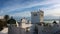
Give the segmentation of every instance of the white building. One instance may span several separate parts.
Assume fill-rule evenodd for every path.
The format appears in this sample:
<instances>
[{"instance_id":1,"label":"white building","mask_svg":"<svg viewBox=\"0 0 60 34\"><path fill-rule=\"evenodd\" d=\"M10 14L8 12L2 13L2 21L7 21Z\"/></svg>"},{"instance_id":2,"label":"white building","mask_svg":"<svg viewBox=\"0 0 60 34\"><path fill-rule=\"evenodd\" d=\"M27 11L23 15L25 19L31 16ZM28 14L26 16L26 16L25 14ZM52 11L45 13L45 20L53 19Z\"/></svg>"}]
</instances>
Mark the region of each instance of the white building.
<instances>
[{"instance_id":1,"label":"white building","mask_svg":"<svg viewBox=\"0 0 60 34\"><path fill-rule=\"evenodd\" d=\"M44 12L40 10L36 12L31 12L31 23L35 23L33 24L37 23L44 22L43 19L44 21Z\"/></svg>"},{"instance_id":2,"label":"white building","mask_svg":"<svg viewBox=\"0 0 60 34\"><path fill-rule=\"evenodd\" d=\"M25 17L21 19L21 28L24 28L24 30L27 26L27 22L28 24L27 20L28 21Z\"/></svg>"},{"instance_id":3,"label":"white building","mask_svg":"<svg viewBox=\"0 0 60 34\"><path fill-rule=\"evenodd\" d=\"M21 23L27 23L27 19L25 17L21 19Z\"/></svg>"}]
</instances>

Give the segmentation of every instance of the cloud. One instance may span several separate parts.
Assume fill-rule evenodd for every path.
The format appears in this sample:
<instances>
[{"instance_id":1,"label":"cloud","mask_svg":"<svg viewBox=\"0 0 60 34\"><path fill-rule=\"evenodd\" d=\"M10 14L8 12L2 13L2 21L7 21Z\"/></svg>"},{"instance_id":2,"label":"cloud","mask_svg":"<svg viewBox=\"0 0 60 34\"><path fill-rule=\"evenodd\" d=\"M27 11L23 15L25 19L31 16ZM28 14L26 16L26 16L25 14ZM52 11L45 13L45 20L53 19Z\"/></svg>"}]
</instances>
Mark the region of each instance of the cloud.
<instances>
[{"instance_id":1,"label":"cloud","mask_svg":"<svg viewBox=\"0 0 60 34\"><path fill-rule=\"evenodd\" d=\"M28 9L28 8L32 8L33 9L32 7L36 7L35 9L39 6L39 8L37 8L43 10L45 14L44 15L51 15L52 14L52 15L58 15L60 13L59 11L60 11L59 9L60 9L60 0L44 0L44 1L41 1L41 0L30 0L28 1L28 0L25 1L24 0L14 0L11 2L11 1L7 2L4 4L5 7L4 7L1 9L1 13L0 14L2 15L2 14L6 14L6 13L13 12L13 11L17 11L18 12L18 8L21 12L18 13L13 13L13 16L22 16L23 17L25 15L25 16L30 16L30 13L29 13L31 9L27 11L25 10L25 11L21 11L21 10ZM24 14L24 15L21 14ZM8 4L10 4L8 5ZM20 1L20 2L19 1ZM24 1L24 2L23 1ZM37 6L37 7L36 7ZM28 15L27 15L28 14Z\"/></svg>"},{"instance_id":2,"label":"cloud","mask_svg":"<svg viewBox=\"0 0 60 34\"><path fill-rule=\"evenodd\" d=\"M51 13L47 14L48 15L59 16L60 16L60 8L56 8L48 11Z\"/></svg>"},{"instance_id":3,"label":"cloud","mask_svg":"<svg viewBox=\"0 0 60 34\"><path fill-rule=\"evenodd\" d=\"M35 6L38 6L38 5L44 5L44 3L41 2L39 2L38 1L36 2L36 1L32 1L32 0L30 2L29 1L25 2L25 3L19 4L19 2L17 2L16 0L14 0L14 2L13 1L11 2L11 1L8 1L8 2L4 3L4 5L3 8L1 9L1 13L0 14L5 14L9 12L12 12L19 9L26 9L26 8L30 8ZM21 1L21 0L20 0ZM16 2L16 3L15 3ZM41 3L41 4L40 4Z\"/></svg>"},{"instance_id":4,"label":"cloud","mask_svg":"<svg viewBox=\"0 0 60 34\"><path fill-rule=\"evenodd\" d=\"M4 4L7 5L7 7L4 7L1 9L2 11L9 12L14 10L22 8L23 9L23 8L30 8L30 7L39 6L39 5L46 5L52 2L48 2L47 0L42 2L36 2L35 0L34 2L26 2L27 3L19 4L19 3L15 3L16 2L12 3L12 2L8 2ZM10 6L8 4L12 4ZM11 6L12 5L12 6Z\"/></svg>"},{"instance_id":5,"label":"cloud","mask_svg":"<svg viewBox=\"0 0 60 34\"><path fill-rule=\"evenodd\" d=\"M25 11L24 12L16 13L12 15L11 13L11 16L23 17L30 17L31 16L30 11L26 11L28 12Z\"/></svg>"}]
</instances>

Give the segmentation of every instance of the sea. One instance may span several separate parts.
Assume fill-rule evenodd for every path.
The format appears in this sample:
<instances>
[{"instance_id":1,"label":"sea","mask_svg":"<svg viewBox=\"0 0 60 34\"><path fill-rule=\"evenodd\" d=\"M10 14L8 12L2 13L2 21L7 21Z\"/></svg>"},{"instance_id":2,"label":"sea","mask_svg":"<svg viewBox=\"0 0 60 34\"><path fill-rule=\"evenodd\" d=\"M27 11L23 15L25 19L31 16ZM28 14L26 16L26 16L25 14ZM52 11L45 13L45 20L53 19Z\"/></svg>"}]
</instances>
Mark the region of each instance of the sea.
<instances>
[{"instance_id":1,"label":"sea","mask_svg":"<svg viewBox=\"0 0 60 34\"><path fill-rule=\"evenodd\" d=\"M58 24L59 23L59 19L44 19L44 23L53 23L55 20ZM15 19L18 20L16 21L20 22L20 19L22 18ZM31 18L26 18L30 21L31 21Z\"/></svg>"},{"instance_id":2,"label":"sea","mask_svg":"<svg viewBox=\"0 0 60 34\"><path fill-rule=\"evenodd\" d=\"M44 21L44 23L53 23L55 21L51 20L53 21ZM56 20L57 23L59 23L59 20Z\"/></svg>"},{"instance_id":3,"label":"sea","mask_svg":"<svg viewBox=\"0 0 60 34\"><path fill-rule=\"evenodd\" d=\"M55 21L53 20L44 20L44 23L53 23ZM59 24L59 20L55 20L57 24L58 22ZM20 20L16 20L19 22L20 22ZM30 19L30 21L31 21L31 20Z\"/></svg>"}]
</instances>

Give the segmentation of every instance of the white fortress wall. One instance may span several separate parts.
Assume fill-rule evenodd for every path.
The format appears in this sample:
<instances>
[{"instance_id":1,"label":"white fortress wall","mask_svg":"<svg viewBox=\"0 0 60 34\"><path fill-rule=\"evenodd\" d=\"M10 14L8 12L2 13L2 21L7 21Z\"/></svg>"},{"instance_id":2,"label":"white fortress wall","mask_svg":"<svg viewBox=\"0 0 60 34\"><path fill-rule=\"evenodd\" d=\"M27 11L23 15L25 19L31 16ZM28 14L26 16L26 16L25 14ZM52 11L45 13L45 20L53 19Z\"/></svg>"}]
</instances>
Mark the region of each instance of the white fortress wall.
<instances>
[{"instance_id":1,"label":"white fortress wall","mask_svg":"<svg viewBox=\"0 0 60 34\"><path fill-rule=\"evenodd\" d=\"M8 34L21 34L21 30L20 32L21 28L20 27L16 27L11 25L11 26L8 27Z\"/></svg>"},{"instance_id":2,"label":"white fortress wall","mask_svg":"<svg viewBox=\"0 0 60 34\"><path fill-rule=\"evenodd\" d=\"M38 34L52 34L60 30L60 25L59 27L56 23L56 25L50 26L38 26Z\"/></svg>"}]
</instances>

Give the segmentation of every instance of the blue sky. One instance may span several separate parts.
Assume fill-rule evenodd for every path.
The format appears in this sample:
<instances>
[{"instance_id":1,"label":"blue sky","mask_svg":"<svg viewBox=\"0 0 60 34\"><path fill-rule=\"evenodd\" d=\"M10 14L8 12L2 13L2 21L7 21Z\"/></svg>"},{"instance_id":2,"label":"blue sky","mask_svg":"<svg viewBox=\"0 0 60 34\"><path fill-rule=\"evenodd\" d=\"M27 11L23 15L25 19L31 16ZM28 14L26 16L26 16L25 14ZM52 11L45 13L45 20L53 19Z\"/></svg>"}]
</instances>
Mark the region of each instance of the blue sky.
<instances>
[{"instance_id":1,"label":"blue sky","mask_svg":"<svg viewBox=\"0 0 60 34\"><path fill-rule=\"evenodd\" d=\"M60 16L60 0L0 0L0 16L2 16L6 14L11 15L9 16L13 16L26 17L30 17L31 16L30 12L35 11L43 10L44 12L44 16Z\"/></svg>"}]
</instances>

